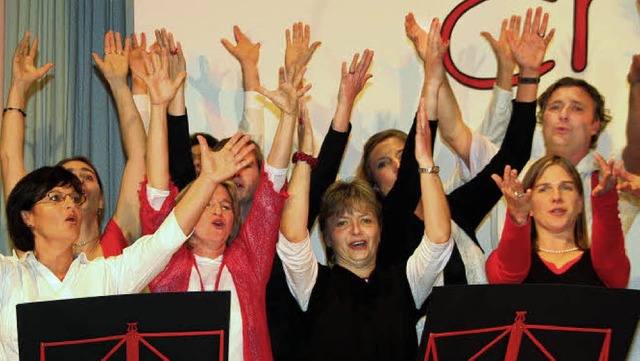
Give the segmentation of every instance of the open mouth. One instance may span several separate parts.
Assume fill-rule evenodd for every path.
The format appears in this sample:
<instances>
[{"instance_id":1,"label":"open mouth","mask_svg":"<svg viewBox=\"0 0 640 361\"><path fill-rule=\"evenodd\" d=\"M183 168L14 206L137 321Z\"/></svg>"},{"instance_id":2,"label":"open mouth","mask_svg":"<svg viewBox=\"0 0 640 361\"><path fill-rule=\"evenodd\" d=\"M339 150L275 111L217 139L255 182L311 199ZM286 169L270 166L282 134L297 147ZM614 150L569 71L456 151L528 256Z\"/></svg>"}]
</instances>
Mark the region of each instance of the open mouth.
<instances>
[{"instance_id":1,"label":"open mouth","mask_svg":"<svg viewBox=\"0 0 640 361\"><path fill-rule=\"evenodd\" d=\"M554 215L564 215L566 212L566 210L561 208L551 209L550 213Z\"/></svg>"},{"instance_id":2,"label":"open mouth","mask_svg":"<svg viewBox=\"0 0 640 361\"><path fill-rule=\"evenodd\" d=\"M360 241L357 241L350 243L350 247L356 249L358 249L365 248L367 242L363 240L358 240Z\"/></svg>"}]
</instances>

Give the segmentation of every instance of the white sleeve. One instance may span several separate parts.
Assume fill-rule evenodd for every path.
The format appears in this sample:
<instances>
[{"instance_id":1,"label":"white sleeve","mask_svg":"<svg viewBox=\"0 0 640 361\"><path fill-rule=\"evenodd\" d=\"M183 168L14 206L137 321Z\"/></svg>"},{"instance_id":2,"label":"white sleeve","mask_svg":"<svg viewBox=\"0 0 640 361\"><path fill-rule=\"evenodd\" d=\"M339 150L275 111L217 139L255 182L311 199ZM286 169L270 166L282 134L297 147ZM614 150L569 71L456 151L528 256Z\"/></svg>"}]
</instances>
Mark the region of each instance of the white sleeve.
<instances>
[{"instance_id":1,"label":"white sleeve","mask_svg":"<svg viewBox=\"0 0 640 361\"><path fill-rule=\"evenodd\" d=\"M103 260L111 278L117 294L134 293L140 292L146 286L165 268L172 256L187 239L188 235L183 234L173 210L154 234L142 237L124 250L122 255L108 258Z\"/></svg>"},{"instance_id":2,"label":"white sleeve","mask_svg":"<svg viewBox=\"0 0 640 361\"><path fill-rule=\"evenodd\" d=\"M487 111L478 131L489 139L493 143L499 146L502 142L506 133L513 107L512 102L512 91L507 91L494 85L490 102Z\"/></svg>"},{"instance_id":3,"label":"white sleeve","mask_svg":"<svg viewBox=\"0 0 640 361\"><path fill-rule=\"evenodd\" d=\"M421 242L407 262L406 269L407 278L413 295L416 308L420 307L430 293L438 277L443 270L451 255L454 243L451 236L446 243L440 244L435 244L430 241L425 234Z\"/></svg>"},{"instance_id":4,"label":"white sleeve","mask_svg":"<svg viewBox=\"0 0 640 361\"><path fill-rule=\"evenodd\" d=\"M265 146L264 134L265 132L264 106L264 102L259 99L263 96L259 93L254 91L246 91L244 94L244 106L242 119L239 125L239 129L244 133L251 135L252 139L259 145L262 150Z\"/></svg>"},{"instance_id":5,"label":"white sleeve","mask_svg":"<svg viewBox=\"0 0 640 361\"><path fill-rule=\"evenodd\" d=\"M314 253L311 246L310 240L308 235L305 241L298 243L290 242L279 232L279 240L276 246L277 252L282 262L288 286L290 291L297 301L303 311L307 310L310 297L316 282L318 274L318 264Z\"/></svg>"},{"instance_id":6,"label":"white sleeve","mask_svg":"<svg viewBox=\"0 0 640 361\"><path fill-rule=\"evenodd\" d=\"M170 190L162 190L151 187L147 183L146 192L147 199L150 205L155 211L159 211L170 193Z\"/></svg>"},{"instance_id":7,"label":"white sleeve","mask_svg":"<svg viewBox=\"0 0 640 361\"><path fill-rule=\"evenodd\" d=\"M472 135L469 157L469 168L459 156L455 155L456 166L452 175L443 186L447 194L463 184L467 183L477 175L491 160L495 156L499 149L495 144L491 142L488 138L481 134L474 132Z\"/></svg>"},{"instance_id":8,"label":"white sleeve","mask_svg":"<svg viewBox=\"0 0 640 361\"><path fill-rule=\"evenodd\" d=\"M144 129L146 134L148 134L150 119L150 98L148 94L134 94L133 97L134 103L141 117L143 123Z\"/></svg>"},{"instance_id":9,"label":"white sleeve","mask_svg":"<svg viewBox=\"0 0 640 361\"><path fill-rule=\"evenodd\" d=\"M267 174L269 180L272 182L274 191L280 192L284 185L286 181L286 177L288 170L287 168L282 169L276 168L270 165L266 162L264 162L264 169Z\"/></svg>"}]
</instances>

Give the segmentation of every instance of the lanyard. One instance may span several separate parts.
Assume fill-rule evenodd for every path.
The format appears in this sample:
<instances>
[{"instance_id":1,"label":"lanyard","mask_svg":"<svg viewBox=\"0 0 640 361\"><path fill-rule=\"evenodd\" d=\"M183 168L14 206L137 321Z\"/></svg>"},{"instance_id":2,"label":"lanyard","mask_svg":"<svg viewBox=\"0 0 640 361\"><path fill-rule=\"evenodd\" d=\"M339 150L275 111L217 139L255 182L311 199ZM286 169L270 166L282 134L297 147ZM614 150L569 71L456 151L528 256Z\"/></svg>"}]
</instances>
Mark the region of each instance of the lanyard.
<instances>
[{"instance_id":1,"label":"lanyard","mask_svg":"<svg viewBox=\"0 0 640 361\"><path fill-rule=\"evenodd\" d=\"M216 279L214 287L214 291L218 291L223 267L225 266L224 257L223 259L218 270L216 275ZM198 266L194 255L194 266L198 275L201 289L201 291L205 291L204 283Z\"/></svg>"}]
</instances>

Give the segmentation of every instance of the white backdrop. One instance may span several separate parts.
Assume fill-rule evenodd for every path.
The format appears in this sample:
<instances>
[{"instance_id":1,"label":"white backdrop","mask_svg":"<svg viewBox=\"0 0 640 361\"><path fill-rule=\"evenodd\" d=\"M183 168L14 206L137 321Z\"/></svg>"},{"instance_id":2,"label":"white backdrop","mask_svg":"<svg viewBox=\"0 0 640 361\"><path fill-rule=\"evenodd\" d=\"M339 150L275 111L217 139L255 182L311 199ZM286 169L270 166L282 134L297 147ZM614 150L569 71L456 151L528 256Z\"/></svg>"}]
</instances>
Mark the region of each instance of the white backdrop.
<instances>
[{"instance_id":1,"label":"white backdrop","mask_svg":"<svg viewBox=\"0 0 640 361\"><path fill-rule=\"evenodd\" d=\"M135 0L135 30L152 36L154 28L166 27L183 45L188 66L187 95L191 131L206 131L219 138L229 136L237 129L242 113L242 84L239 64L220 44L221 37L233 40L232 26L237 24L252 40L261 42L260 71L262 85L268 88L277 87L277 70L284 60L284 30L298 20L311 25L312 41L323 41L309 65L306 79L313 84L309 106L318 146L328 128L335 108L341 61L350 61L353 54L369 47L376 52L370 72L374 75L355 108L352 119L353 131L340 174L343 178L353 175L359 161L363 144L370 135L387 128L409 129L417 105L422 79L421 65L404 31L404 16L411 10L422 27L427 27L432 17L446 18L456 8L468 7L455 24L451 37L452 60L460 71L474 77L491 77L495 75L495 59L487 42L478 34L487 30L498 37L501 20L515 13L523 15L527 7L542 6L551 13L550 25L557 29L546 57L555 61L555 67L541 79L541 90L563 75L585 78L603 93L614 120L599 141L599 151L606 156L618 153L625 143L628 89L626 77L632 54L640 51L640 24L635 0L570 1L498 0L383 1L377 0L274 0L268 1L246 0ZM474 130L483 118L491 91L474 89L450 78L466 121ZM579 29L586 30L586 65L582 72L572 68L572 46L575 37L574 22ZM629 236L639 242L627 242L631 263L640 264L640 227L637 221ZM436 146L437 161L444 169L444 174L450 171L452 163L448 148ZM267 149L278 121L274 112L265 111ZM542 142L538 132L534 141L534 154L542 154ZM632 279L632 285L640 289L640 279Z\"/></svg>"}]
</instances>

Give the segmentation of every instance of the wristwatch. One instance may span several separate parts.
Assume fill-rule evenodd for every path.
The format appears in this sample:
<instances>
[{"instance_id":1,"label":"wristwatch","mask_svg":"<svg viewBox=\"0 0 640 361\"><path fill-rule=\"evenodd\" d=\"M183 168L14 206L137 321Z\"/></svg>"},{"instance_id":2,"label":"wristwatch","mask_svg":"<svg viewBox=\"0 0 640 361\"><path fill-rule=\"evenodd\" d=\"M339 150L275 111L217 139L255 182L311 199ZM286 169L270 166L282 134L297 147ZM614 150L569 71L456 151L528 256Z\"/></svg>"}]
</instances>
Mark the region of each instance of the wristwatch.
<instances>
[{"instance_id":1,"label":"wristwatch","mask_svg":"<svg viewBox=\"0 0 640 361\"><path fill-rule=\"evenodd\" d=\"M436 174L440 173L439 172L439 166L435 165L434 166L426 168L420 168L418 169L419 173Z\"/></svg>"}]
</instances>

